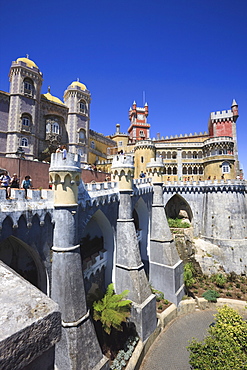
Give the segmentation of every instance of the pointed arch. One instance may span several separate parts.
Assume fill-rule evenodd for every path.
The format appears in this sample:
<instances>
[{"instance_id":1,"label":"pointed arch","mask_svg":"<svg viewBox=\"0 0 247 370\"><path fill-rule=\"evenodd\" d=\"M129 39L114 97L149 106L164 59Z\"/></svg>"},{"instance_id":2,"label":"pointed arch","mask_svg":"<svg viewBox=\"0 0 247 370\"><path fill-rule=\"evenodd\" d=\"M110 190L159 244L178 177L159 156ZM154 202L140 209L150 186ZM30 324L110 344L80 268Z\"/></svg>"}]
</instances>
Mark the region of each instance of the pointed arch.
<instances>
[{"instance_id":1,"label":"pointed arch","mask_svg":"<svg viewBox=\"0 0 247 370\"><path fill-rule=\"evenodd\" d=\"M0 242L0 259L14 270L20 275L45 293L47 292L47 278L45 269L39 255L37 251L21 240L15 236L11 235L5 239Z\"/></svg>"},{"instance_id":2,"label":"pointed arch","mask_svg":"<svg viewBox=\"0 0 247 370\"><path fill-rule=\"evenodd\" d=\"M114 262L114 239L112 227L109 221L105 215L101 210L97 210L92 216L88 222L83 232L81 242L81 252L83 261L84 269L86 268L85 262L89 261L91 259L93 264L98 256L102 257L103 259L107 257L106 267L102 270L104 273L104 280L102 283L105 289L110 283L114 281L113 260ZM86 286L86 290L90 289L90 286ZM91 284L93 281L91 279Z\"/></svg>"},{"instance_id":3,"label":"pointed arch","mask_svg":"<svg viewBox=\"0 0 247 370\"><path fill-rule=\"evenodd\" d=\"M187 201L181 196L178 194L176 194L172 196L165 206L165 210L167 218L171 218L176 219L174 218L179 218L179 215L180 211L186 211L189 221L191 222L193 218L193 216L191 208Z\"/></svg>"},{"instance_id":4,"label":"pointed arch","mask_svg":"<svg viewBox=\"0 0 247 370\"><path fill-rule=\"evenodd\" d=\"M149 247L148 243L149 237L149 214L147 206L142 197L141 196L135 205L133 212L133 216L137 234L137 238L139 243L140 252L142 261L144 264L146 273L149 273Z\"/></svg>"}]
</instances>

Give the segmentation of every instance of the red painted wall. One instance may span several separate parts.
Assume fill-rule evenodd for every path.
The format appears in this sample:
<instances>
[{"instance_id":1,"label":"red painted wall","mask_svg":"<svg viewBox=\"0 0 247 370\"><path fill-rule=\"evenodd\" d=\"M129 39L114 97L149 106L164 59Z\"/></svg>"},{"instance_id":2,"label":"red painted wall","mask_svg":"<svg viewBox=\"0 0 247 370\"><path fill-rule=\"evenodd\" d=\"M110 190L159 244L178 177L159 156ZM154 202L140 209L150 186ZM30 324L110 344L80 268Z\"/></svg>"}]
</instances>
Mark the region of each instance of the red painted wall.
<instances>
[{"instance_id":1,"label":"red painted wall","mask_svg":"<svg viewBox=\"0 0 247 370\"><path fill-rule=\"evenodd\" d=\"M27 160L21 160L14 158L0 157L0 169L6 169L9 173L11 177L16 172L18 177L20 172L20 179L22 183L22 181L26 175L30 175L32 180L33 187L37 189L41 187L44 189L49 189L49 164L45 163ZM88 170L82 170L82 174L81 177L84 182L87 183L94 181L97 182L104 182L107 174L103 172L100 172Z\"/></svg>"},{"instance_id":2,"label":"red painted wall","mask_svg":"<svg viewBox=\"0 0 247 370\"><path fill-rule=\"evenodd\" d=\"M225 121L223 122L217 122L216 125L216 129L215 136L219 137L220 136L228 136L232 137L233 136L232 129L232 122L230 121Z\"/></svg>"}]
</instances>

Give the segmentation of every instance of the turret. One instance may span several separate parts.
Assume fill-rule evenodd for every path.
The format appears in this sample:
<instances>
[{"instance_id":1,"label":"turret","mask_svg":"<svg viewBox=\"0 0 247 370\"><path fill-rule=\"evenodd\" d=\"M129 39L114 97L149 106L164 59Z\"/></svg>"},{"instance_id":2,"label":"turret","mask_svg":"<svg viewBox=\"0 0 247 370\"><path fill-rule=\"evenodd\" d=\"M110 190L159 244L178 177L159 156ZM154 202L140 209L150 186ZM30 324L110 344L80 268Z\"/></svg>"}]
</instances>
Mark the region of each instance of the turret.
<instances>
[{"instance_id":1,"label":"turret","mask_svg":"<svg viewBox=\"0 0 247 370\"><path fill-rule=\"evenodd\" d=\"M148 104L146 103L144 107L137 107L135 100L132 105L132 110L130 107L129 113L130 127L128 128L129 136L130 141L134 143L137 141L141 140L145 140L149 138L149 130L150 126L147 122L148 110Z\"/></svg>"},{"instance_id":2,"label":"turret","mask_svg":"<svg viewBox=\"0 0 247 370\"><path fill-rule=\"evenodd\" d=\"M115 181L118 181L120 191L121 190L132 191L133 185L134 165L133 156L118 155L113 158L113 160L111 170L111 172Z\"/></svg>"},{"instance_id":3,"label":"turret","mask_svg":"<svg viewBox=\"0 0 247 370\"><path fill-rule=\"evenodd\" d=\"M36 64L28 56L20 58L13 62L11 66L9 75L10 83L10 93L9 116L8 126L6 156L13 157L17 157L16 152L18 147L22 147L25 152L25 157L31 159L32 159L38 155L37 151L38 149L36 139L40 132L39 127L39 115L40 95L42 83L42 74Z\"/></svg>"},{"instance_id":4,"label":"turret","mask_svg":"<svg viewBox=\"0 0 247 370\"><path fill-rule=\"evenodd\" d=\"M151 140L145 140L137 142L134 148L135 152L135 178L139 177L140 173L145 173L146 171L147 165L150 161L151 163L151 158L155 158L156 156L156 150L155 146L152 142Z\"/></svg>"},{"instance_id":5,"label":"turret","mask_svg":"<svg viewBox=\"0 0 247 370\"><path fill-rule=\"evenodd\" d=\"M231 108L233 115L234 121L236 121L239 115L238 112L238 105L235 99L234 98L232 104Z\"/></svg>"},{"instance_id":6,"label":"turret","mask_svg":"<svg viewBox=\"0 0 247 370\"><path fill-rule=\"evenodd\" d=\"M49 169L50 179L51 184L54 191L54 205L57 206L66 206L64 207L76 206L78 201L78 188L80 181L81 175L80 156L71 153L67 153L67 158L63 159L62 153L53 153L51 157L51 165Z\"/></svg>"},{"instance_id":7,"label":"turret","mask_svg":"<svg viewBox=\"0 0 247 370\"><path fill-rule=\"evenodd\" d=\"M163 172L164 168L163 159L159 157L157 158L151 158L151 160L147 165L148 177L151 177L152 179L152 183L162 183L163 181Z\"/></svg>"},{"instance_id":8,"label":"turret","mask_svg":"<svg viewBox=\"0 0 247 370\"><path fill-rule=\"evenodd\" d=\"M69 109L67 123L67 130L69 137L69 151L74 154L78 153L81 157L81 162L86 163L88 160L88 142L89 138L90 116L90 110L91 96L90 92L84 84L79 81L79 79L70 84L64 93L64 99L65 103Z\"/></svg>"}]
</instances>

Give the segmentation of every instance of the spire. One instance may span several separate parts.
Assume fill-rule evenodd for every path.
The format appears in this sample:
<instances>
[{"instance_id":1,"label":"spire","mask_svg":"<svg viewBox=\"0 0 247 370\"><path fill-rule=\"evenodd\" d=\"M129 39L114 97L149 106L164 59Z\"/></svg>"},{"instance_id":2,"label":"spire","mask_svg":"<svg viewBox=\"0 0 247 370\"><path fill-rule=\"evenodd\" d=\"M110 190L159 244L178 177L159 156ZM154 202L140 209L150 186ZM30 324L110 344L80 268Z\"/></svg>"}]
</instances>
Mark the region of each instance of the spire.
<instances>
[{"instance_id":1,"label":"spire","mask_svg":"<svg viewBox=\"0 0 247 370\"><path fill-rule=\"evenodd\" d=\"M231 107L235 106L239 106L238 105L235 99L233 99Z\"/></svg>"}]
</instances>

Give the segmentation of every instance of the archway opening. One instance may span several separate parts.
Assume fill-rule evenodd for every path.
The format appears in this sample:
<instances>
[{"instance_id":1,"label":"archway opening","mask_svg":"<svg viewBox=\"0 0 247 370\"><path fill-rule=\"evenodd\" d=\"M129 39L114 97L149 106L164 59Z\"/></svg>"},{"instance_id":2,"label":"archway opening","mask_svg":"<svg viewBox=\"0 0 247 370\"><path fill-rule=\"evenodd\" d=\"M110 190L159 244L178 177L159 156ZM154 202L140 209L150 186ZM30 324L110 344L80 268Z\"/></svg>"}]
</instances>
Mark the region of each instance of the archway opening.
<instances>
[{"instance_id":1,"label":"archway opening","mask_svg":"<svg viewBox=\"0 0 247 370\"><path fill-rule=\"evenodd\" d=\"M114 245L113 232L109 221L103 213L102 211L98 210L91 218L87 224L82 235L80 242L81 253L83 264L83 270L86 294L93 294L97 291L104 292L106 288L113 280L113 261Z\"/></svg>"},{"instance_id":2,"label":"archway opening","mask_svg":"<svg viewBox=\"0 0 247 370\"><path fill-rule=\"evenodd\" d=\"M146 204L142 198L140 198L136 204L132 214L134 221L136 232L137 240L138 240L141 258L144 265L145 273L146 271L147 277L149 274L149 253L148 249L149 247L148 243L149 237L148 239L149 229L149 215L148 210Z\"/></svg>"},{"instance_id":3,"label":"archway opening","mask_svg":"<svg viewBox=\"0 0 247 370\"><path fill-rule=\"evenodd\" d=\"M37 252L33 250L30 246L14 236L10 236L0 242L0 258L3 262L14 270L20 275L28 281L39 289L46 293L46 276L44 268L41 262Z\"/></svg>"},{"instance_id":4,"label":"archway opening","mask_svg":"<svg viewBox=\"0 0 247 370\"><path fill-rule=\"evenodd\" d=\"M193 216L192 211L189 205L185 199L176 193L167 203L165 207L165 210L167 218L177 219L182 218L187 218L191 223Z\"/></svg>"}]
</instances>

